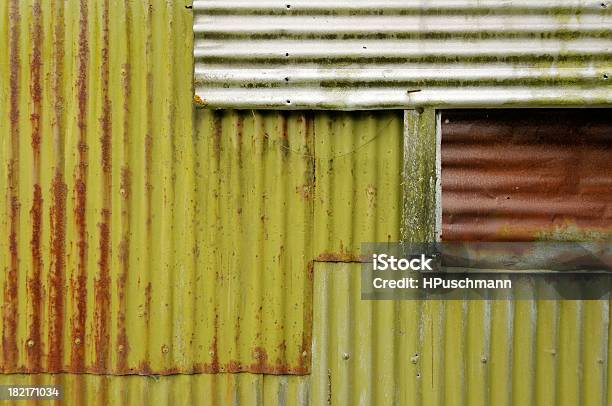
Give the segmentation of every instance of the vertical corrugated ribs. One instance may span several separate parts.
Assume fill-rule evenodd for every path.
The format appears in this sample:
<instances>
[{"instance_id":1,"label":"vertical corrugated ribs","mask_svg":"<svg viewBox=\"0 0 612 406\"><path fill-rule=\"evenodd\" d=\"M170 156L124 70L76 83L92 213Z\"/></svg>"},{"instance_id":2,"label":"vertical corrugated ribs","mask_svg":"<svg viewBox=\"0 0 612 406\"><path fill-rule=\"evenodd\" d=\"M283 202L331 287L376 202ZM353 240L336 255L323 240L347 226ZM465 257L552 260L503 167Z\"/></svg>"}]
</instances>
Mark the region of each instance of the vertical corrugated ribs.
<instances>
[{"instance_id":1,"label":"vertical corrugated ribs","mask_svg":"<svg viewBox=\"0 0 612 406\"><path fill-rule=\"evenodd\" d=\"M30 209L30 216L32 227L32 234L30 242L31 256L31 271L28 281L28 295L30 299L30 304L28 310L28 337L26 342L28 354L28 369L40 370L41 364L41 352L42 346L41 337L42 289L42 273L43 263L41 246L43 198L40 181L41 169L41 131L42 109L41 103L42 97L41 81L42 77L42 35L43 31L41 2L37 0L32 7L32 22L31 27L32 49L30 59L30 95L32 102L32 112L30 116L31 128L32 166L32 180L33 184L32 199L32 205Z\"/></svg>"},{"instance_id":2,"label":"vertical corrugated ribs","mask_svg":"<svg viewBox=\"0 0 612 406\"><path fill-rule=\"evenodd\" d=\"M89 33L88 26L88 4L87 0L81 0L80 5L76 87L77 107L77 163L74 176L74 225L76 233L76 249L77 255L76 268L71 281L72 302L74 307L71 323L71 338L73 343L71 354L71 368L75 370L83 370L85 363L85 341L87 309L87 274L88 234L86 217L87 195L88 150L87 139L89 47L88 38Z\"/></svg>"},{"instance_id":3,"label":"vertical corrugated ribs","mask_svg":"<svg viewBox=\"0 0 612 406\"><path fill-rule=\"evenodd\" d=\"M111 143L112 139L111 118L111 103L109 95L109 14L109 0L105 0L103 4L102 17L102 42L100 71L102 112L99 120L101 131L100 141L101 147L101 166L102 170L101 191L102 208L100 214L100 220L98 224L99 234L99 249L98 274L94 284L94 298L95 306L94 315L95 369L99 371L106 371L109 365L110 323L110 291L111 287L110 274L111 248L111 197L112 175L111 171L112 161Z\"/></svg>"},{"instance_id":4,"label":"vertical corrugated ribs","mask_svg":"<svg viewBox=\"0 0 612 406\"><path fill-rule=\"evenodd\" d=\"M18 0L12 0L9 4L9 41L10 75L9 98L10 102L9 113L10 126L9 141L9 156L7 164L7 176L8 184L6 202L8 206L9 222L8 236L9 258L9 267L5 275L3 312L2 316L3 324L2 348L3 362L3 370L12 370L16 367L18 359L17 327L18 321L18 296L19 254L18 250L20 205L19 200L19 159L20 137L19 125L20 115L19 107L20 97L19 75L20 57L20 22L21 18Z\"/></svg>"}]
</instances>

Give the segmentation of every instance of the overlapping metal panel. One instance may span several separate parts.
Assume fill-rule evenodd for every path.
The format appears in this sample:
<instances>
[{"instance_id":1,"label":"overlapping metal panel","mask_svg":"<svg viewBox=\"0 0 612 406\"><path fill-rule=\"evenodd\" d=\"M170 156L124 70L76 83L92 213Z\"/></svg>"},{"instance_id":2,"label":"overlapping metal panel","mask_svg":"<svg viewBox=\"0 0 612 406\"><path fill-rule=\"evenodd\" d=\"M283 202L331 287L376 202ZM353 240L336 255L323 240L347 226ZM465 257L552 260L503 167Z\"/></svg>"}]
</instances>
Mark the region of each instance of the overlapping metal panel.
<instances>
[{"instance_id":1,"label":"overlapping metal panel","mask_svg":"<svg viewBox=\"0 0 612 406\"><path fill-rule=\"evenodd\" d=\"M314 194L314 121L311 113L297 112L290 113L243 111L219 111L203 110L197 112L195 140L197 163L195 167L197 216L194 222L197 276L194 281L192 345L199 359L205 359L207 372L227 371L234 372L246 371L279 374L306 374L310 368L312 269L312 238Z\"/></svg>"},{"instance_id":2,"label":"overlapping metal panel","mask_svg":"<svg viewBox=\"0 0 612 406\"><path fill-rule=\"evenodd\" d=\"M516 0L510 1L447 0L437 1L361 0L351 1L341 0L319 1L242 0L238 1L195 0L193 4L195 41L194 47L196 92L203 104L215 107L297 109L301 108L332 109L407 108L412 106L433 105L440 107L485 107L515 105L533 106L608 105L612 103L612 62L612 5L605 1L583 0L543 1Z\"/></svg>"},{"instance_id":3,"label":"overlapping metal panel","mask_svg":"<svg viewBox=\"0 0 612 406\"><path fill-rule=\"evenodd\" d=\"M55 403L73 405L166 405L249 406L275 405L302 406L309 405L309 393L308 376L282 376L244 373L238 374L220 374L205 374L162 376L118 376L83 374L24 374L0 375L0 385L23 385L27 386L46 385L59 385L63 392L62 401ZM46 405L49 401L31 401L27 403Z\"/></svg>"},{"instance_id":4,"label":"overlapping metal panel","mask_svg":"<svg viewBox=\"0 0 612 406\"><path fill-rule=\"evenodd\" d=\"M398 241L402 203L402 175L403 111L379 112L318 112L315 117L316 182L314 212L314 243L315 259L319 261L358 261L362 242L387 241Z\"/></svg>"},{"instance_id":5,"label":"overlapping metal panel","mask_svg":"<svg viewBox=\"0 0 612 406\"><path fill-rule=\"evenodd\" d=\"M197 112L197 129L194 125L192 74L192 13L183 1L115 1L47 2L10 0L0 5L0 143L0 257L2 308L0 370L4 372L76 372L130 374L214 373L219 371L300 374L308 372L310 363L311 271L309 260L312 220L313 140L312 117L302 114L283 115L236 112Z\"/></svg>"},{"instance_id":6,"label":"overlapping metal panel","mask_svg":"<svg viewBox=\"0 0 612 406\"><path fill-rule=\"evenodd\" d=\"M441 116L442 144L441 150L442 182L442 239L447 240L531 240L535 239L574 240L612 239L612 118L610 110L581 109L577 110L502 110L444 111Z\"/></svg>"},{"instance_id":7,"label":"overlapping metal panel","mask_svg":"<svg viewBox=\"0 0 612 406\"><path fill-rule=\"evenodd\" d=\"M313 355L313 369L311 377L311 404L414 405L500 405L596 405L609 404L612 375L608 373L610 347L609 332L609 301L360 301L360 283L361 265L354 263L315 263Z\"/></svg>"}]
</instances>

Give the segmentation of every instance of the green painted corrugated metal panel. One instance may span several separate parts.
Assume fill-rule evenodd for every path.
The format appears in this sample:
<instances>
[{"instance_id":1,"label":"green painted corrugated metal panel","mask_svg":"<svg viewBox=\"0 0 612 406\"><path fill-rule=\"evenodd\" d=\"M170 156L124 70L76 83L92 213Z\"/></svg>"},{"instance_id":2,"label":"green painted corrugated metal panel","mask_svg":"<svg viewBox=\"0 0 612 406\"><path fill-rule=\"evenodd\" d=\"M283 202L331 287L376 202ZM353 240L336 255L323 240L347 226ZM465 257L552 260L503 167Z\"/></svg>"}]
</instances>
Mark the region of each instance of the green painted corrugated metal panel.
<instances>
[{"instance_id":1,"label":"green painted corrugated metal panel","mask_svg":"<svg viewBox=\"0 0 612 406\"><path fill-rule=\"evenodd\" d=\"M314 236L315 258L324 261L346 261L356 259L359 255L361 242L388 241L398 241L402 203L401 188L403 129L403 111L386 111L382 112L325 112L317 113L315 120L316 138L316 157L315 230Z\"/></svg>"},{"instance_id":2,"label":"green painted corrugated metal panel","mask_svg":"<svg viewBox=\"0 0 612 406\"><path fill-rule=\"evenodd\" d=\"M194 225L197 243L196 266L199 276L194 287L197 292L194 313L196 344L206 349L215 347L217 356L207 362L218 362L218 369L224 371L244 370L273 373L307 373L310 365L312 264L312 240L314 177L314 123L311 113L266 113L250 111L218 111L202 110L197 112L195 144L198 160L196 167L196 188L198 192L198 217ZM214 335L205 333L214 327Z\"/></svg>"},{"instance_id":3,"label":"green painted corrugated metal panel","mask_svg":"<svg viewBox=\"0 0 612 406\"><path fill-rule=\"evenodd\" d=\"M167 374L182 372L245 371L279 373L306 373L309 368L311 270L309 262L312 216L312 119L302 115L198 112L198 131L194 132L192 69L192 14L183 1L152 1L110 0L57 2L12 0L0 4L0 84L0 117L0 194L0 258L2 301L2 350L0 368L2 372L69 372Z\"/></svg>"},{"instance_id":4,"label":"green painted corrugated metal panel","mask_svg":"<svg viewBox=\"0 0 612 406\"><path fill-rule=\"evenodd\" d=\"M2 371L42 371L137 372L192 368L193 355L187 348L193 322L185 304L195 297L190 286L195 275L191 222L195 212L192 167L192 83L184 78L192 74L190 14L181 1L158 2L122 1L114 0L54 2L10 0L0 5L0 47L3 51L0 67L0 82L11 85L0 87L0 161L0 188L3 200L0 210L0 267L3 271Z\"/></svg>"},{"instance_id":5,"label":"green painted corrugated metal panel","mask_svg":"<svg viewBox=\"0 0 612 406\"><path fill-rule=\"evenodd\" d=\"M360 263L315 263L313 354L313 369L311 377L311 404L405 405L603 405L612 402L608 388L612 385L612 375L608 373L608 361L611 348L609 340L609 301L603 301L378 301L360 301Z\"/></svg>"},{"instance_id":6,"label":"green painted corrugated metal panel","mask_svg":"<svg viewBox=\"0 0 612 406\"><path fill-rule=\"evenodd\" d=\"M169 376L108 376L85 374L26 374L0 375L0 385L61 385L64 395L61 402L37 401L24 402L27 404L38 404L45 405L50 403L78 405L165 405L256 406L271 405L304 406L309 405L309 393L308 376L283 376L243 373L237 374L222 374L175 375ZM24 404L23 400L14 404Z\"/></svg>"}]
</instances>

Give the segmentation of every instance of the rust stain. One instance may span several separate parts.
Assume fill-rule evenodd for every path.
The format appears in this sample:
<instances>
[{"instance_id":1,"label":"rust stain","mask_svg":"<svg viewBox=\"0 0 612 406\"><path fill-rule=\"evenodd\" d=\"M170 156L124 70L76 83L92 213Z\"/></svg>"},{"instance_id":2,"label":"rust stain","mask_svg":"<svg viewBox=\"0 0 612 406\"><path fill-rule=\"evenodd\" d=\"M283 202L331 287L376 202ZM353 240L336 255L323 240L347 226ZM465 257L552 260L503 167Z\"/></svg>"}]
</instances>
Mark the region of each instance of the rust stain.
<instances>
[{"instance_id":1,"label":"rust stain","mask_svg":"<svg viewBox=\"0 0 612 406\"><path fill-rule=\"evenodd\" d=\"M144 295L145 293L145 299L143 315L148 325L149 319L150 319L151 301L152 296L151 295L152 287L151 282L150 282L146 284Z\"/></svg>"},{"instance_id":2,"label":"rust stain","mask_svg":"<svg viewBox=\"0 0 612 406\"><path fill-rule=\"evenodd\" d=\"M66 216L65 209L67 197L67 187L63 180L62 174L58 171L55 175L53 182L51 193L53 197L53 201L50 209L50 237L51 259L49 275L49 326L48 341L49 345L48 350L48 368L49 372L58 372L62 365L63 341L64 299L64 290L65 248Z\"/></svg>"},{"instance_id":3,"label":"rust stain","mask_svg":"<svg viewBox=\"0 0 612 406\"><path fill-rule=\"evenodd\" d=\"M109 329L110 313L110 265L111 199L112 188L111 147L112 138L111 121L111 104L109 96L109 1L105 0L103 5L102 26L102 34L101 65L100 71L102 100L102 115L99 120L102 133L100 138L102 159L102 209L100 214L99 233L99 259L98 264L99 270L97 278L94 282L94 300L95 304L94 319L94 326L95 364L97 369L102 372L108 368L110 335Z\"/></svg>"},{"instance_id":4,"label":"rust stain","mask_svg":"<svg viewBox=\"0 0 612 406\"><path fill-rule=\"evenodd\" d=\"M442 239L447 240L530 241L547 235L553 239L596 236L612 236L612 131L612 120L608 111L595 109L555 110L538 109L537 111L525 110L447 111L442 119Z\"/></svg>"},{"instance_id":5,"label":"rust stain","mask_svg":"<svg viewBox=\"0 0 612 406\"><path fill-rule=\"evenodd\" d=\"M42 100L41 75L42 61L41 53L42 45L42 14L40 1L36 1L32 6L32 18L31 33L33 45L30 60L30 96L33 106L30 117L31 129L31 142L33 158L33 190L32 205L30 209L30 216L32 227L32 234L30 242L31 256L31 273L27 282L27 289L30 302L28 321L28 336L26 345L29 370L41 371L41 324L42 302L42 283L41 279L43 263L41 249L42 215L43 198L40 183L40 156Z\"/></svg>"},{"instance_id":6,"label":"rust stain","mask_svg":"<svg viewBox=\"0 0 612 406\"><path fill-rule=\"evenodd\" d=\"M217 163L220 163L221 147L221 141L223 125L222 120L222 116L220 112L215 112L213 119L213 140L214 144L213 147L215 154L215 159Z\"/></svg>"},{"instance_id":7,"label":"rust stain","mask_svg":"<svg viewBox=\"0 0 612 406\"><path fill-rule=\"evenodd\" d=\"M39 185L35 183L34 187L32 207L30 213L32 224L32 236L30 244L32 255L32 272L27 284L28 296L31 301L31 306L29 318L29 325L27 353L29 368L35 371L40 371L41 367L41 322L42 300L42 290L41 275L43 263L41 254L42 212L42 206L43 202L41 189Z\"/></svg>"},{"instance_id":8,"label":"rust stain","mask_svg":"<svg viewBox=\"0 0 612 406\"><path fill-rule=\"evenodd\" d=\"M8 272L5 272L3 319L2 350L3 359L2 369L6 371L15 369L17 365L18 348L16 339L17 335L18 278L19 258L18 254L19 202L19 117L19 70L20 63L19 52L19 44L20 36L19 29L20 21L19 0L12 0L9 5L9 34L10 86L10 158L7 165L8 191L7 200L9 216L9 229L8 242L10 259Z\"/></svg>"},{"instance_id":9,"label":"rust stain","mask_svg":"<svg viewBox=\"0 0 612 406\"><path fill-rule=\"evenodd\" d=\"M117 319L117 336L116 340L117 358L116 368L119 373L125 373L129 370L127 354L130 350L126 327L127 291L127 279L130 259L129 242L130 229L129 200L131 193L130 168L124 165L121 169L120 182L121 212L122 237L118 247L119 255L119 270L117 280L118 310ZM128 147L130 140L130 134L129 130L130 120L131 68L130 63L125 63L122 67L123 105L123 143L125 156L129 157ZM125 0L126 20L126 38L130 38L132 20L130 8L130 4ZM130 41L126 41L127 55L131 53Z\"/></svg>"},{"instance_id":10,"label":"rust stain","mask_svg":"<svg viewBox=\"0 0 612 406\"><path fill-rule=\"evenodd\" d=\"M360 263L366 261L361 256L342 251L337 253L333 252L326 252L322 253L315 258L315 262L343 262L347 263L354 262Z\"/></svg>"},{"instance_id":11,"label":"rust stain","mask_svg":"<svg viewBox=\"0 0 612 406\"><path fill-rule=\"evenodd\" d=\"M215 308L215 314L213 339L211 345L210 349L211 357L210 372L219 372L219 366L218 343L218 338L219 330L218 323L219 325L218 318L218 310L219 309Z\"/></svg>"},{"instance_id":12,"label":"rust stain","mask_svg":"<svg viewBox=\"0 0 612 406\"><path fill-rule=\"evenodd\" d=\"M56 14L52 18L58 22L54 25L53 42L54 63L53 70L53 109L54 113L52 125L55 160L55 171L50 191L52 198L50 209L50 262L48 280L49 298L48 311L49 319L47 357L47 369L51 372L59 371L62 365L64 342L64 309L65 255L66 212L67 186L64 182L63 167L63 128L62 123L63 107L63 82L62 78L64 51L64 14L63 3L59 1L53 9Z\"/></svg>"},{"instance_id":13,"label":"rust stain","mask_svg":"<svg viewBox=\"0 0 612 406\"><path fill-rule=\"evenodd\" d=\"M303 323L302 342L301 340L300 352L296 361L297 367L294 368L293 373L298 374L305 374L310 373L312 346L313 314L313 307L312 302L314 282L314 261L308 261L306 270L307 274L307 299L305 302L310 304L310 306L305 305Z\"/></svg>"},{"instance_id":14,"label":"rust stain","mask_svg":"<svg viewBox=\"0 0 612 406\"><path fill-rule=\"evenodd\" d=\"M296 186L296 193L301 196L302 200L312 200L314 195L314 185L310 183L307 183L300 186Z\"/></svg>"},{"instance_id":15,"label":"rust stain","mask_svg":"<svg viewBox=\"0 0 612 406\"><path fill-rule=\"evenodd\" d=\"M107 367L109 352L110 333L108 329L108 324L110 317L110 287L111 283L110 274L109 256L110 246L110 212L103 209L102 214L103 221L98 224L100 236L100 240L99 247L101 256L98 263L99 267L99 273L97 278L94 282L94 300L95 304L94 321L94 340L96 352L96 357L95 364L98 371L102 372L106 371Z\"/></svg>"},{"instance_id":16,"label":"rust stain","mask_svg":"<svg viewBox=\"0 0 612 406\"><path fill-rule=\"evenodd\" d=\"M201 108L205 108L207 105L201 98L200 96L196 95L195 94L193 99L195 106Z\"/></svg>"},{"instance_id":17,"label":"rust stain","mask_svg":"<svg viewBox=\"0 0 612 406\"><path fill-rule=\"evenodd\" d=\"M256 373L263 373L268 368L268 356L265 348L259 346L255 346L252 351L252 357L255 361L249 366L249 371Z\"/></svg>"},{"instance_id":18,"label":"rust stain","mask_svg":"<svg viewBox=\"0 0 612 406\"><path fill-rule=\"evenodd\" d=\"M280 120L281 133L280 135L279 144L283 158L287 158L290 152L289 140L288 133L289 135L288 126L288 113L281 110L280 115L279 121Z\"/></svg>"},{"instance_id":19,"label":"rust stain","mask_svg":"<svg viewBox=\"0 0 612 406\"><path fill-rule=\"evenodd\" d=\"M80 7L78 54L77 100L78 110L77 114L78 138L78 162L74 187L74 218L77 237L77 262L76 277L71 281L72 299L75 310L73 315L71 336L73 341L71 356L71 367L73 371L82 371L84 367L84 351L85 329L87 306L86 300L87 296L87 250L88 252L86 213L87 191L86 185L88 160L87 131L88 85L89 48L88 39L88 14L87 9L88 5L86 0L81 0Z\"/></svg>"},{"instance_id":20,"label":"rust stain","mask_svg":"<svg viewBox=\"0 0 612 406\"><path fill-rule=\"evenodd\" d=\"M127 354L129 350L129 345L126 330L126 306L127 308L126 287L129 264L129 230L125 229L123 236L118 248L119 252L119 261L120 265L119 274L117 280L118 307L117 326L117 371L122 372L127 370ZM129 213L128 200L130 193L130 173L128 167L122 167L121 176L120 189L123 203L122 208L122 223L125 227L129 227Z\"/></svg>"}]
</instances>

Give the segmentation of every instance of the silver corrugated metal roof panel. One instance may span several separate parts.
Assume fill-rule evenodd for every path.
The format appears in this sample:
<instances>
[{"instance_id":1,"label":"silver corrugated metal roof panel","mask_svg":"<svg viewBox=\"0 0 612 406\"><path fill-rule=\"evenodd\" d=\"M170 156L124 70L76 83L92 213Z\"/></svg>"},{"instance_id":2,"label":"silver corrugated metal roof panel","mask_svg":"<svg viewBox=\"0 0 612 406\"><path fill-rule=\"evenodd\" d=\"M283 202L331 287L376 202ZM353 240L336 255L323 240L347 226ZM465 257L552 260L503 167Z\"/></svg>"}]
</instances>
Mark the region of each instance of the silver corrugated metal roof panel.
<instances>
[{"instance_id":1,"label":"silver corrugated metal roof panel","mask_svg":"<svg viewBox=\"0 0 612 406\"><path fill-rule=\"evenodd\" d=\"M194 44L196 93L206 105L213 107L257 108L332 108L337 109L403 108L421 105L434 105L442 107L545 106L612 105L612 82L607 79L612 73L612 6L609 2L568 0L542 1L443 0L428 2L413 0L296 1L250 0L227 1L197 0L193 3L195 40Z\"/></svg>"}]
</instances>

